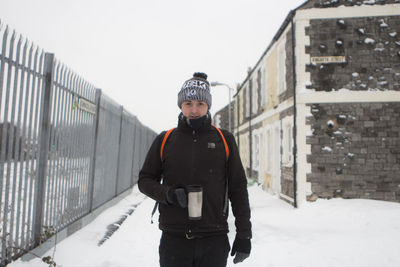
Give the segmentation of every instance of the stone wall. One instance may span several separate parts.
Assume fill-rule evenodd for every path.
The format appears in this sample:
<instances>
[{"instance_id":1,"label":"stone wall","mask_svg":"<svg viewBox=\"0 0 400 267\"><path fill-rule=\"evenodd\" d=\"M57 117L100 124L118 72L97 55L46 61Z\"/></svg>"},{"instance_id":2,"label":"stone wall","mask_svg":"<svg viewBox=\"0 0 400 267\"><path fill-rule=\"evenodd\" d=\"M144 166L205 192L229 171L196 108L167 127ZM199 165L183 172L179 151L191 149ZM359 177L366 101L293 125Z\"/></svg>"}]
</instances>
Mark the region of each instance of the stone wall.
<instances>
[{"instance_id":1,"label":"stone wall","mask_svg":"<svg viewBox=\"0 0 400 267\"><path fill-rule=\"evenodd\" d=\"M375 90L393 90L400 91L400 16L388 16L384 17L370 17L335 19L325 19L311 20L309 28L306 31L310 38L310 46L305 48L311 57L332 56L345 56L347 62L338 64L311 64L306 67L307 71L311 72L311 84L307 87L320 91L331 91L338 90L343 88L356 91Z\"/></svg>"},{"instance_id":2,"label":"stone wall","mask_svg":"<svg viewBox=\"0 0 400 267\"><path fill-rule=\"evenodd\" d=\"M306 158L311 165L312 172L307 175L307 181L312 183L312 192L320 197L333 197L377 199L400 202L400 115L400 102L392 103L359 103L327 104L315 104L311 105L312 116L308 118L307 124L311 125L312 135L307 137L307 143L311 145L311 154Z\"/></svg>"}]
</instances>

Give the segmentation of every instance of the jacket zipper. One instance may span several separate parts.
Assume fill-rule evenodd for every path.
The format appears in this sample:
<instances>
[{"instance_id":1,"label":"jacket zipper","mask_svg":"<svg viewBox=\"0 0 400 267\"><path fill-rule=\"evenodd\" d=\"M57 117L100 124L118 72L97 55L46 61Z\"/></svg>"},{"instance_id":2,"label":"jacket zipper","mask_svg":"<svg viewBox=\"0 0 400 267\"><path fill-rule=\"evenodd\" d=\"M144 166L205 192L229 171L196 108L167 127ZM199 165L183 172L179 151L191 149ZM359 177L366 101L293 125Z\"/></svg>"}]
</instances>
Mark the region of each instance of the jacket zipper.
<instances>
[{"instance_id":1,"label":"jacket zipper","mask_svg":"<svg viewBox=\"0 0 400 267\"><path fill-rule=\"evenodd\" d=\"M191 150L192 148L191 155L191 174L190 181L194 181L194 180L196 169L194 168L195 164L195 144L197 141L195 134L195 132L193 129L192 136L192 143ZM188 238L188 234L191 235L193 226L191 222L189 220L186 231L186 235Z\"/></svg>"},{"instance_id":2,"label":"jacket zipper","mask_svg":"<svg viewBox=\"0 0 400 267\"><path fill-rule=\"evenodd\" d=\"M192 132L192 138L193 140L192 145L192 149L191 166L191 179L193 182L193 178L195 177L195 171L196 171L194 167L195 167L195 144L197 141L196 134L194 130Z\"/></svg>"}]
</instances>

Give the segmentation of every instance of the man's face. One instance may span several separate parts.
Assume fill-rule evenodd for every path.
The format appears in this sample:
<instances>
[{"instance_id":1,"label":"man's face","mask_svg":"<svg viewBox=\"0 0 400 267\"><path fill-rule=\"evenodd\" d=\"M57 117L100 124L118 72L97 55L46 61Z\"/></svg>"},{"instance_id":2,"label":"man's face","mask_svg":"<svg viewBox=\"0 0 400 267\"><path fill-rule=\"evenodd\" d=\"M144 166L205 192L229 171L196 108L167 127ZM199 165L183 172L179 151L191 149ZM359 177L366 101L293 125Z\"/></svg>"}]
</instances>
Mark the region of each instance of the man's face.
<instances>
[{"instance_id":1,"label":"man's face","mask_svg":"<svg viewBox=\"0 0 400 267\"><path fill-rule=\"evenodd\" d=\"M208 107L207 103L203 101L193 100L187 100L189 101L184 101L181 106L181 110L184 116L190 119L196 119L201 117L207 114L208 108Z\"/></svg>"}]
</instances>

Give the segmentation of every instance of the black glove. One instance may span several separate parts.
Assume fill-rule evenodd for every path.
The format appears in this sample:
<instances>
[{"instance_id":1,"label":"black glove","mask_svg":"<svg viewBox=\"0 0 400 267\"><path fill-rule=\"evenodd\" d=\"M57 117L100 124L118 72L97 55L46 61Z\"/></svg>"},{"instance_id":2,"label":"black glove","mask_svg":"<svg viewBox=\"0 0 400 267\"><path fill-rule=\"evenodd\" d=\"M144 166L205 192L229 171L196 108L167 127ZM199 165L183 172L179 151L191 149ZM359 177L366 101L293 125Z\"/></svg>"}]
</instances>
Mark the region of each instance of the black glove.
<instances>
[{"instance_id":1,"label":"black glove","mask_svg":"<svg viewBox=\"0 0 400 267\"><path fill-rule=\"evenodd\" d=\"M186 208L187 206L188 201L187 198L187 194L185 188L181 186L174 186L170 188L167 190L166 195L167 202L171 205L177 206L182 208Z\"/></svg>"},{"instance_id":2,"label":"black glove","mask_svg":"<svg viewBox=\"0 0 400 267\"><path fill-rule=\"evenodd\" d=\"M240 238L236 237L233 244L231 252L231 256L234 256L236 253L235 259L234 257L233 261L235 264L243 261L247 258L249 257L251 249L251 243L250 239L246 239Z\"/></svg>"}]
</instances>

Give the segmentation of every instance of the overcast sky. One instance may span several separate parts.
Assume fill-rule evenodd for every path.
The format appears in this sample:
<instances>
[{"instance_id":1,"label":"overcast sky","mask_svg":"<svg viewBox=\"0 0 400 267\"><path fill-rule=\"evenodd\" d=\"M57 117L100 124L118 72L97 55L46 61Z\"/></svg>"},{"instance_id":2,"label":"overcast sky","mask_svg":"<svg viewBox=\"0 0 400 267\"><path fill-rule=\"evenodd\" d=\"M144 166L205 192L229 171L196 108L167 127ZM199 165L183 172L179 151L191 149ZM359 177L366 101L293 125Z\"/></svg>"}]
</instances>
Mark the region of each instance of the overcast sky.
<instances>
[{"instance_id":1,"label":"overcast sky","mask_svg":"<svg viewBox=\"0 0 400 267\"><path fill-rule=\"evenodd\" d=\"M177 95L183 82L198 71L207 73L210 81L218 81L230 85L233 89L246 78L247 69L254 66L268 45L290 11L306 1L302 0L284 0L278 1L256 0L148 0L144 1L128 0L0 0L0 19L28 39L38 45L47 52L53 52L58 59L123 106L143 123L158 132L175 126L180 111L177 106ZM224 86L212 88L213 102L211 109L212 115L228 103L228 89Z\"/></svg>"}]
</instances>

